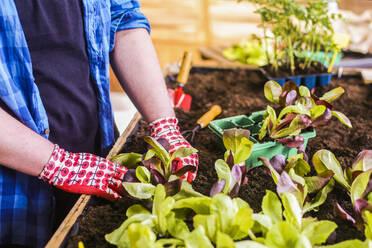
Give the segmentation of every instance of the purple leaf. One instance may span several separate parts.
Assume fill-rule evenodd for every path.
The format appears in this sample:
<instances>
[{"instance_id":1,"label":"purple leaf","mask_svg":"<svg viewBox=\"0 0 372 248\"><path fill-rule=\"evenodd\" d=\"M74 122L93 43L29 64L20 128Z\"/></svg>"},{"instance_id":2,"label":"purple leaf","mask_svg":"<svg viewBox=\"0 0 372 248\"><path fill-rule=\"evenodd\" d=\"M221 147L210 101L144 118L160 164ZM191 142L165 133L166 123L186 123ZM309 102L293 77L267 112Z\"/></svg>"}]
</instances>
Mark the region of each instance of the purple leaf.
<instances>
[{"instance_id":1,"label":"purple leaf","mask_svg":"<svg viewBox=\"0 0 372 248\"><path fill-rule=\"evenodd\" d=\"M242 185L246 185L248 182L248 177L246 176L244 176L242 182L241 186Z\"/></svg>"},{"instance_id":2,"label":"purple leaf","mask_svg":"<svg viewBox=\"0 0 372 248\"><path fill-rule=\"evenodd\" d=\"M234 166L234 158L231 150L230 149L229 156L227 158L226 163L229 165L230 169Z\"/></svg>"},{"instance_id":3,"label":"purple leaf","mask_svg":"<svg viewBox=\"0 0 372 248\"><path fill-rule=\"evenodd\" d=\"M155 157L150 158L152 159L147 160L143 160L142 162L145 167L150 170L151 169L157 169L161 162L160 159L159 159Z\"/></svg>"},{"instance_id":4,"label":"purple leaf","mask_svg":"<svg viewBox=\"0 0 372 248\"><path fill-rule=\"evenodd\" d=\"M136 169L128 169L128 170L125 174L123 180L125 182L139 182L139 181L136 176Z\"/></svg>"},{"instance_id":5,"label":"purple leaf","mask_svg":"<svg viewBox=\"0 0 372 248\"><path fill-rule=\"evenodd\" d=\"M288 174L284 171L283 171L278 181L277 187L277 191L279 194L284 193L291 193L295 192L299 190Z\"/></svg>"},{"instance_id":6,"label":"purple leaf","mask_svg":"<svg viewBox=\"0 0 372 248\"><path fill-rule=\"evenodd\" d=\"M335 216L336 215L340 217L340 218L351 222L354 224L356 223L355 219L349 214L337 203L336 204L334 207Z\"/></svg>"},{"instance_id":7,"label":"purple leaf","mask_svg":"<svg viewBox=\"0 0 372 248\"><path fill-rule=\"evenodd\" d=\"M331 119L332 115L331 113L332 113L330 109L327 108L324 113L320 116L314 119L311 124L312 124L312 126L316 127L321 126L327 124L330 119Z\"/></svg>"},{"instance_id":8,"label":"purple leaf","mask_svg":"<svg viewBox=\"0 0 372 248\"><path fill-rule=\"evenodd\" d=\"M226 182L226 180L224 179L220 179L222 180L217 181L212 187L210 191L210 196L212 197L217 194L220 193L221 193L225 186Z\"/></svg>"},{"instance_id":9,"label":"purple leaf","mask_svg":"<svg viewBox=\"0 0 372 248\"><path fill-rule=\"evenodd\" d=\"M171 181L164 184L165 190L167 196L172 196L176 194L180 191L182 184L182 179L178 179Z\"/></svg>"},{"instance_id":10,"label":"purple leaf","mask_svg":"<svg viewBox=\"0 0 372 248\"><path fill-rule=\"evenodd\" d=\"M352 165L353 170L358 169L358 170L362 170L364 171L370 169L372 166L372 150L364 150L358 154L356 159L355 160Z\"/></svg>"},{"instance_id":11,"label":"purple leaf","mask_svg":"<svg viewBox=\"0 0 372 248\"><path fill-rule=\"evenodd\" d=\"M301 122L305 127L308 127L311 123L311 119L308 115L304 114L301 114L297 116Z\"/></svg>"},{"instance_id":12,"label":"purple leaf","mask_svg":"<svg viewBox=\"0 0 372 248\"><path fill-rule=\"evenodd\" d=\"M163 175L155 169L150 169L150 171L153 177L155 184L155 185L160 184L165 184L166 181Z\"/></svg>"},{"instance_id":13,"label":"purple leaf","mask_svg":"<svg viewBox=\"0 0 372 248\"><path fill-rule=\"evenodd\" d=\"M231 170L231 174L233 181L238 183L240 184L242 176L242 172L239 165L237 163L236 166L235 164Z\"/></svg>"},{"instance_id":14,"label":"purple leaf","mask_svg":"<svg viewBox=\"0 0 372 248\"><path fill-rule=\"evenodd\" d=\"M240 189L240 182L237 182L229 193L229 195L232 199L233 198L237 197Z\"/></svg>"},{"instance_id":15,"label":"purple leaf","mask_svg":"<svg viewBox=\"0 0 372 248\"><path fill-rule=\"evenodd\" d=\"M280 174L283 172L285 167L287 163L286 162L286 158L285 156L281 154L277 154L271 158L270 162L273 168Z\"/></svg>"},{"instance_id":16,"label":"purple leaf","mask_svg":"<svg viewBox=\"0 0 372 248\"><path fill-rule=\"evenodd\" d=\"M196 167L192 165L187 165L183 167L177 171L176 171L175 175L180 177L184 175L185 173L190 172L194 172L196 171Z\"/></svg>"},{"instance_id":17,"label":"purple leaf","mask_svg":"<svg viewBox=\"0 0 372 248\"><path fill-rule=\"evenodd\" d=\"M285 106L293 105L297 98L297 94L296 90L291 90L291 92L290 90L286 96L286 99Z\"/></svg>"},{"instance_id":18,"label":"purple leaf","mask_svg":"<svg viewBox=\"0 0 372 248\"><path fill-rule=\"evenodd\" d=\"M287 138L279 139L277 140L283 145L292 148L297 148L304 144L304 138L302 136L298 135L296 136Z\"/></svg>"},{"instance_id":19,"label":"purple leaf","mask_svg":"<svg viewBox=\"0 0 372 248\"><path fill-rule=\"evenodd\" d=\"M161 137L156 140L159 144L163 146L165 150L169 152L169 151L171 147L168 141L164 138Z\"/></svg>"},{"instance_id":20,"label":"purple leaf","mask_svg":"<svg viewBox=\"0 0 372 248\"><path fill-rule=\"evenodd\" d=\"M367 208L371 208L372 207L370 203L367 201L363 199L358 199L355 201L354 208L355 212L360 215L361 215L363 211Z\"/></svg>"}]
</instances>

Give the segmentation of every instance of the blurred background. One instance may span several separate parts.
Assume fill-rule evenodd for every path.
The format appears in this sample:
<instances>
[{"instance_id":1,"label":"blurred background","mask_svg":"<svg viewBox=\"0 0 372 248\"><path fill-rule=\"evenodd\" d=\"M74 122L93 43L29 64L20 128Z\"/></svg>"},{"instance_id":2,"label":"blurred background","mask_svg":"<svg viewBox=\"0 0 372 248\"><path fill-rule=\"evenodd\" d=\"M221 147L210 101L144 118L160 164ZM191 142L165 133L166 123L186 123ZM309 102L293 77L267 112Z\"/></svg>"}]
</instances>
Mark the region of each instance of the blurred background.
<instances>
[{"instance_id":1,"label":"blurred background","mask_svg":"<svg viewBox=\"0 0 372 248\"><path fill-rule=\"evenodd\" d=\"M260 16L254 13L256 7L252 4L244 1L228 0L140 0L142 11L148 18L152 26L152 38L162 69L166 68L169 63L180 61L185 50L193 51L193 64L202 65L213 65L219 63L212 59L201 58L200 50L207 48L206 52L217 49L222 49L237 43L253 34L262 37L262 30L256 26L260 23ZM340 0L336 5L332 7L331 11L336 11L342 14L344 18L348 20L347 23L337 23L335 32L349 33L351 38L349 49L362 53L372 53L372 0ZM116 113L120 112L120 118L126 121L128 113L132 113L134 109L123 95L120 87L114 75L111 72L111 86L112 96ZM305 3L308 1L304 0L299 2ZM328 0L332 4L333 0Z\"/></svg>"}]
</instances>

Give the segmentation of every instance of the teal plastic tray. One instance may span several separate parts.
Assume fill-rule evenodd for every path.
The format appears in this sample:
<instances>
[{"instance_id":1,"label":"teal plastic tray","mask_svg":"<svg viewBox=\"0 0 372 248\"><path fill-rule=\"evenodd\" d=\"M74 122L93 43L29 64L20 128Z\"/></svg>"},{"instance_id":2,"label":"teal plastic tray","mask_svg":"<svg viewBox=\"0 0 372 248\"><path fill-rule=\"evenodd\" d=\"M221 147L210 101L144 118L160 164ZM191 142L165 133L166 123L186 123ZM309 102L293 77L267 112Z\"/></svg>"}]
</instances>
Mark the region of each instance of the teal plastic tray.
<instances>
[{"instance_id":1,"label":"teal plastic tray","mask_svg":"<svg viewBox=\"0 0 372 248\"><path fill-rule=\"evenodd\" d=\"M277 154L282 154L288 158L289 157L297 154L297 149L284 146L280 143L276 141L267 142L261 143L253 137L257 135L262 125L263 115L265 111L261 111L259 112L253 112L250 116L242 115L221 119L215 120L209 124L209 128L217 135L222 139L222 137L224 130L236 128L241 129L248 129L251 133L250 140L254 143L251 156L246 160L246 165L248 168L262 165L262 162L257 157L264 157L270 159ZM305 132L300 135L304 137L304 148L306 148L309 139L316 136L315 130L310 132Z\"/></svg>"}]
</instances>

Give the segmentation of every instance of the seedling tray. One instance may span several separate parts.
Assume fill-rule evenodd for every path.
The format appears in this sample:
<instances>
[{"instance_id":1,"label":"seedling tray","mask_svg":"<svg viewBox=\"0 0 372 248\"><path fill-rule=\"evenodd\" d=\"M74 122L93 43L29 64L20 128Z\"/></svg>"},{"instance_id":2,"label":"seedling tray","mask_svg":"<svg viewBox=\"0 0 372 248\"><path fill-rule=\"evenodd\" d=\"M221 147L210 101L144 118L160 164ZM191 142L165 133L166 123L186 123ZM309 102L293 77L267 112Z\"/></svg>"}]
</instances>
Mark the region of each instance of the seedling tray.
<instances>
[{"instance_id":1,"label":"seedling tray","mask_svg":"<svg viewBox=\"0 0 372 248\"><path fill-rule=\"evenodd\" d=\"M285 82L290 80L293 81L299 86L303 85L310 89L310 90L317 86L325 86L330 85L332 76L332 74L330 73L315 74L309 75L301 75L295 76L283 77L277 78L269 76L266 72L266 71L262 70L262 72L268 80L272 80L276 82L280 85L282 86L286 83Z\"/></svg>"},{"instance_id":2,"label":"seedling tray","mask_svg":"<svg viewBox=\"0 0 372 248\"><path fill-rule=\"evenodd\" d=\"M287 158L296 154L297 154L297 149L284 146L280 143L276 141L263 142L259 142L256 138L260 129L262 125L263 115L265 111L261 111L257 112L253 112L250 116L242 115L221 119L215 120L210 123L209 127L222 141L222 137L224 130L235 128L241 129L245 129L250 130L251 133L250 140L254 143L251 156L246 160L245 165L249 168L262 165L262 163L257 157L264 157L270 159L277 154L281 154L287 157ZM304 148L306 148L309 139L316 136L315 130L313 131L305 132L300 135L304 137Z\"/></svg>"}]
</instances>

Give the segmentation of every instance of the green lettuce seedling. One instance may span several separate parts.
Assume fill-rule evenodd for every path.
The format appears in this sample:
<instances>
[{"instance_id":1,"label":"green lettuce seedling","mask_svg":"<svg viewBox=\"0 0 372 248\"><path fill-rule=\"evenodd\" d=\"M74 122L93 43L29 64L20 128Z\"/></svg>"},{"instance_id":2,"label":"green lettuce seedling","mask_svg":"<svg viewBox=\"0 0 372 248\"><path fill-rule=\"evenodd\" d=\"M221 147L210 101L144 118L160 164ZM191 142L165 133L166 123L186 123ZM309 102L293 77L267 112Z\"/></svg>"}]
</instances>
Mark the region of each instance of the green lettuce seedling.
<instances>
[{"instance_id":1,"label":"green lettuce seedling","mask_svg":"<svg viewBox=\"0 0 372 248\"><path fill-rule=\"evenodd\" d=\"M248 130L238 129L230 129L224 131L223 136L223 142L226 149L224 160L220 159L215 162L215 169L217 173L218 180L213 186L210 192L210 195L213 196L221 192L229 195L233 198L237 196L239 192L241 185L245 184L247 180L246 175L247 169L245 165L245 160L247 160L251 154L252 150L253 144L249 139L250 133Z\"/></svg>"},{"instance_id":2,"label":"green lettuce seedling","mask_svg":"<svg viewBox=\"0 0 372 248\"><path fill-rule=\"evenodd\" d=\"M193 172L196 170L195 166L187 165L177 170L177 158L186 157L198 151L194 148L181 148L177 150L172 154L169 153L169 144L165 139L161 138L157 140L151 137L145 137L145 141L151 146L145 155L134 153L119 154L111 160L128 168L128 170L124 177L123 187L130 196L139 199L149 199L153 197L155 190L157 184L164 184L168 196L178 193L181 189L183 184L187 184L187 182L183 182L181 178L186 172ZM192 187L185 186L189 189Z\"/></svg>"}]
</instances>

